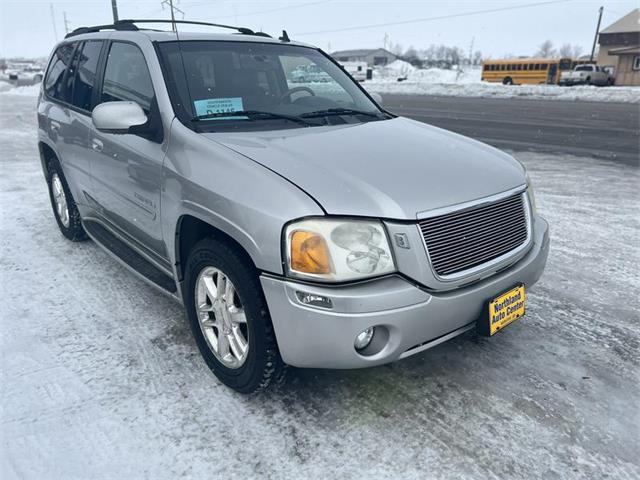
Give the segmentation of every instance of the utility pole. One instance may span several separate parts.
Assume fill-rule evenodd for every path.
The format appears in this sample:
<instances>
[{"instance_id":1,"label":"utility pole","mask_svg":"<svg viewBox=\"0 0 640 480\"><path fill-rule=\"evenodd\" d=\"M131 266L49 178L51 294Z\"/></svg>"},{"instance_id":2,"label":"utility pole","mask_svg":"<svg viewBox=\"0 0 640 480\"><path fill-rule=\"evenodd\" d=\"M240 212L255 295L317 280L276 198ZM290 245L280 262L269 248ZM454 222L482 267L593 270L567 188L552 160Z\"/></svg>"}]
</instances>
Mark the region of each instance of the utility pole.
<instances>
[{"instance_id":1,"label":"utility pole","mask_svg":"<svg viewBox=\"0 0 640 480\"><path fill-rule=\"evenodd\" d=\"M113 20L114 24L117 23L119 19L118 14L117 0L111 0L112 11L113 15Z\"/></svg>"},{"instance_id":2,"label":"utility pole","mask_svg":"<svg viewBox=\"0 0 640 480\"><path fill-rule=\"evenodd\" d=\"M52 3L50 3L50 9L52 20L53 25L54 37L57 44L58 41L57 30L56 26L55 17L54 8Z\"/></svg>"},{"instance_id":3,"label":"utility pole","mask_svg":"<svg viewBox=\"0 0 640 480\"><path fill-rule=\"evenodd\" d=\"M164 6L168 6L170 10L171 16L172 25L172 29L175 33L176 30L175 17L175 12L177 12L181 14L184 20L185 12L180 9L173 4L173 0L162 0L161 5L164 10Z\"/></svg>"},{"instance_id":4,"label":"utility pole","mask_svg":"<svg viewBox=\"0 0 640 480\"><path fill-rule=\"evenodd\" d=\"M590 62L593 62L597 39L598 37L601 20L603 12L603 8L602 5L599 9L599 15L596 29L592 48L590 58Z\"/></svg>"},{"instance_id":5,"label":"utility pole","mask_svg":"<svg viewBox=\"0 0 640 480\"><path fill-rule=\"evenodd\" d=\"M67 34L69 33L68 22L66 14L66 11L63 11L63 17L65 29L65 33Z\"/></svg>"},{"instance_id":6,"label":"utility pole","mask_svg":"<svg viewBox=\"0 0 640 480\"><path fill-rule=\"evenodd\" d=\"M468 60L469 65L472 65L473 45L474 46L475 37L473 35L471 42L469 50L469 57L468 55L469 62Z\"/></svg>"}]
</instances>

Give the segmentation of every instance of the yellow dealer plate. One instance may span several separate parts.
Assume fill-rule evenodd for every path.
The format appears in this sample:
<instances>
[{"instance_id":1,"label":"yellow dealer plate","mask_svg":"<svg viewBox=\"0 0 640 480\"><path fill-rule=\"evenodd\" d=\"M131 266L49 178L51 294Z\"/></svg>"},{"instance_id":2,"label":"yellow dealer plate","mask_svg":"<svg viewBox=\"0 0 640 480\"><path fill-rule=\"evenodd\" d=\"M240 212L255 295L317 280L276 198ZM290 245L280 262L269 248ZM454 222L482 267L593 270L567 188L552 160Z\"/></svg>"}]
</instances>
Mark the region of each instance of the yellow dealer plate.
<instances>
[{"instance_id":1,"label":"yellow dealer plate","mask_svg":"<svg viewBox=\"0 0 640 480\"><path fill-rule=\"evenodd\" d=\"M525 313L525 305L526 297L524 285L520 285L506 293L502 294L489 303L489 334L494 335L495 333L524 315Z\"/></svg>"}]
</instances>

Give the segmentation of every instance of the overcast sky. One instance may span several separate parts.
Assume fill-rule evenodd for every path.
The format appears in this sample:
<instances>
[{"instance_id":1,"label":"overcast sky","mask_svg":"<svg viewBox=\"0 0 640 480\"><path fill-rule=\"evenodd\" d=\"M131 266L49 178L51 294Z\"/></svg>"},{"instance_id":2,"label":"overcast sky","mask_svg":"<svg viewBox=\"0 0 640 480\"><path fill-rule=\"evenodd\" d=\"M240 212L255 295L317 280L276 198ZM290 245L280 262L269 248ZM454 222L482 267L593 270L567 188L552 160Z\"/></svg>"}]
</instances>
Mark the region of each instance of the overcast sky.
<instances>
[{"instance_id":1,"label":"overcast sky","mask_svg":"<svg viewBox=\"0 0 640 480\"><path fill-rule=\"evenodd\" d=\"M485 56L524 55L535 53L536 47L546 39L551 39L557 46L567 42L580 45L586 54L590 51L596 24L598 7L604 5L603 28L638 6L638 0L573 0L541 4L545 0L451 0L445 1L297 0L264 1L230 0L176 0L176 5L185 12L185 19L237 24L275 34L285 28L292 38L319 46L325 50L382 47L386 41L420 49L435 44L456 45L468 52L473 38L475 50L481 50ZM52 4L58 40L64 36L65 28L63 17L65 11L70 29L82 26L108 23L112 21L111 0L82 0L68 1L0 0L0 56L19 56L32 57L48 55L56 40L51 11ZM161 9L161 0L118 0L120 18L169 18L168 9ZM395 25L378 25L418 19L425 20ZM524 8L512 8L535 3L540 5ZM478 11L494 9L499 11L482 13Z\"/></svg>"}]
</instances>

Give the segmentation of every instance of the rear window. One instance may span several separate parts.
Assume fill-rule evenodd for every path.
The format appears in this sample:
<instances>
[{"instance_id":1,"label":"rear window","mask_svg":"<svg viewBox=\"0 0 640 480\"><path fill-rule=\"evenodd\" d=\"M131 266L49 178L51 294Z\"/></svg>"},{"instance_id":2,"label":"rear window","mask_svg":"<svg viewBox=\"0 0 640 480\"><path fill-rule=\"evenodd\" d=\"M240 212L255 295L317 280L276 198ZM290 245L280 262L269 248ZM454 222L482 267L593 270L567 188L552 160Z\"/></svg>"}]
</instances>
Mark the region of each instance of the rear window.
<instances>
[{"instance_id":1,"label":"rear window","mask_svg":"<svg viewBox=\"0 0 640 480\"><path fill-rule=\"evenodd\" d=\"M72 58L76 43L62 44L55 52L49 66L44 84L44 90L46 95L55 99L66 102L70 101L71 92L69 88L71 82L67 79L71 77L67 73L71 64Z\"/></svg>"},{"instance_id":2,"label":"rear window","mask_svg":"<svg viewBox=\"0 0 640 480\"><path fill-rule=\"evenodd\" d=\"M588 72L592 71L592 67L590 66L586 66L587 65L583 66L579 66L575 68L575 71L588 71Z\"/></svg>"}]
</instances>

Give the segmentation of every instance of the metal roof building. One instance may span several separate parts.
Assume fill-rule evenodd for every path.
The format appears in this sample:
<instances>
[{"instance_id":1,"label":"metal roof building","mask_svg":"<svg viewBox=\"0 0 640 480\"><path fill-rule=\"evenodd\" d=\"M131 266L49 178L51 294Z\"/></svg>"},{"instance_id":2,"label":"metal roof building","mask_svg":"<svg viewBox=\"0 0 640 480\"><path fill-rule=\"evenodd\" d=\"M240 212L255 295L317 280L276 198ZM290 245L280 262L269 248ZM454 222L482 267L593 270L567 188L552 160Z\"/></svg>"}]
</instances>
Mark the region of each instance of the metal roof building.
<instances>
[{"instance_id":1,"label":"metal roof building","mask_svg":"<svg viewBox=\"0 0 640 480\"><path fill-rule=\"evenodd\" d=\"M384 66L396 60L398 56L387 50L382 48L376 49L360 49L337 51L331 54L338 62L346 62L365 61L369 67L378 66Z\"/></svg>"},{"instance_id":2,"label":"metal roof building","mask_svg":"<svg viewBox=\"0 0 640 480\"><path fill-rule=\"evenodd\" d=\"M616 85L640 85L640 9L635 9L609 26L600 31L598 41L600 47L597 60L599 66L614 66L616 73Z\"/></svg>"}]
</instances>

